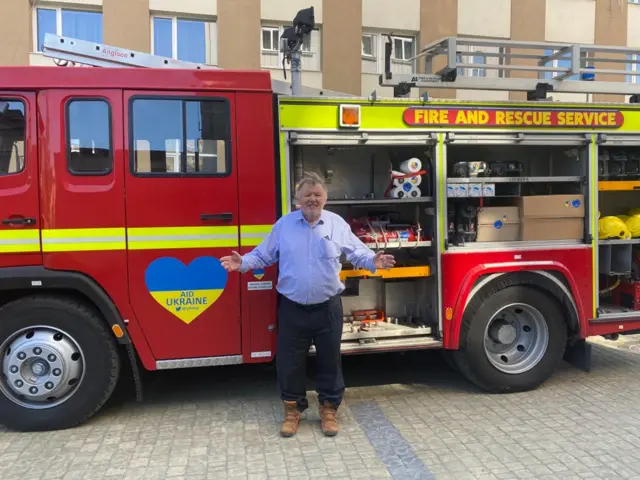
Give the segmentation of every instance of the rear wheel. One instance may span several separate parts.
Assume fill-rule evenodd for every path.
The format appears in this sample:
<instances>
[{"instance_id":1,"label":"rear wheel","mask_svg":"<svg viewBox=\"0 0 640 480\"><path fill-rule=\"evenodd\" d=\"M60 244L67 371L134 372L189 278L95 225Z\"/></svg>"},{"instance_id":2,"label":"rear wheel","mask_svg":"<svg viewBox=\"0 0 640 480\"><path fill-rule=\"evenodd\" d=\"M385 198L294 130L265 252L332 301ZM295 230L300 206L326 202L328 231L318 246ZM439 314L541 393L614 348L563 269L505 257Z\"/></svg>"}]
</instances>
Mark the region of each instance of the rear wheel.
<instances>
[{"instance_id":1,"label":"rear wheel","mask_svg":"<svg viewBox=\"0 0 640 480\"><path fill-rule=\"evenodd\" d=\"M0 377L0 422L11 429L25 431L50 430L69 428L84 422L98 411L112 394L120 372L120 360L116 344L105 323L94 310L76 301L55 297L36 296L19 299L0 308L0 354L2 373Z\"/></svg>"},{"instance_id":2,"label":"rear wheel","mask_svg":"<svg viewBox=\"0 0 640 480\"><path fill-rule=\"evenodd\" d=\"M534 389L549 378L562 358L567 340L567 328L562 309L555 298L531 286L515 285L499 290L480 292L478 297L473 299L465 313L461 331L460 348L453 355L456 364L463 375L480 387L490 392L514 392Z\"/></svg>"}]
</instances>

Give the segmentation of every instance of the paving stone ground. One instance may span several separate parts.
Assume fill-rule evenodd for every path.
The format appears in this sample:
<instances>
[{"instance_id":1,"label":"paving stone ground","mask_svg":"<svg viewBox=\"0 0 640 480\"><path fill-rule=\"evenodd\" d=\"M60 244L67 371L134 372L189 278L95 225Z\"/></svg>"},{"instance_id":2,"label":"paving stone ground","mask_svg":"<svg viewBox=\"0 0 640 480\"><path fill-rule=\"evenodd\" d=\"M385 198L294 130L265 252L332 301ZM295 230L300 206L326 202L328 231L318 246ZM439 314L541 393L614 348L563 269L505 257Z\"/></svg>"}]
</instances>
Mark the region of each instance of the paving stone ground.
<instances>
[{"instance_id":1,"label":"paving stone ground","mask_svg":"<svg viewBox=\"0 0 640 480\"><path fill-rule=\"evenodd\" d=\"M640 337L594 345L593 370L587 374L564 363L550 381L534 392L494 396L479 391L453 372L436 352L345 357L344 368L348 388L344 405L340 411L341 433L333 439L321 435L314 394L297 437L282 440L277 433L282 415L273 371L251 366L154 373L144 403L114 402L86 424L71 430L33 434L15 433L0 427L0 479L140 479L144 478L241 479L338 479L342 478L447 479L640 479L640 347Z\"/></svg>"}]
</instances>

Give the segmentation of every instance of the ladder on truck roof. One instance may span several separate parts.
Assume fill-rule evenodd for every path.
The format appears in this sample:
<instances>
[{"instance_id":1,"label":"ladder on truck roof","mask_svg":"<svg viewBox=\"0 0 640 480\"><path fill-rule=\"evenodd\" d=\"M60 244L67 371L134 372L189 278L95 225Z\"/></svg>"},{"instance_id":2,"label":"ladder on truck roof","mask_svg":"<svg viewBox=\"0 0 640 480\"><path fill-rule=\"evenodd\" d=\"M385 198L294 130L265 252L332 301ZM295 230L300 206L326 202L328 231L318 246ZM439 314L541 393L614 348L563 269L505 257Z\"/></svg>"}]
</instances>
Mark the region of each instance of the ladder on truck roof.
<instances>
[{"instance_id":1,"label":"ladder on truck roof","mask_svg":"<svg viewBox=\"0 0 640 480\"><path fill-rule=\"evenodd\" d=\"M97 67L129 67L152 68L191 69L204 69L221 70L215 66L178 60L170 58L77 39L48 33L44 37L43 50L43 55L53 59L58 66L67 66L71 63ZM299 95L312 96L351 96L349 94L299 85ZM292 87L290 83L272 78L272 92L282 95L292 95Z\"/></svg>"},{"instance_id":2,"label":"ladder on truck roof","mask_svg":"<svg viewBox=\"0 0 640 480\"><path fill-rule=\"evenodd\" d=\"M392 73L390 68L392 47L391 38L385 45L385 72L378 77L380 86L394 87L396 96L406 96L412 88L445 88L467 90L527 91L529 100L545 100L547 92L632 95L631 102L637 104L640 100L640 84L620 81L597 80L598 75L628 75L634 78L640 74L640 68L626 71L626 65L640 65L640 50L626 47L574 44L550 42L533 42L451 37L445 37L428 45L411 59L416 64L423 59L426 73ZM537 72L537 78L515 78L510 72ZM460 68L484 72L484 76L464 76L459 73ZM444 56L444 67L434 72L434 60L439 56ZM623 64L622 69L596 68L602 64ZM464 63L461 57L470 57L480 63ZM488 74L496 70L497 74Z\"/></svg>"}]
</instances>

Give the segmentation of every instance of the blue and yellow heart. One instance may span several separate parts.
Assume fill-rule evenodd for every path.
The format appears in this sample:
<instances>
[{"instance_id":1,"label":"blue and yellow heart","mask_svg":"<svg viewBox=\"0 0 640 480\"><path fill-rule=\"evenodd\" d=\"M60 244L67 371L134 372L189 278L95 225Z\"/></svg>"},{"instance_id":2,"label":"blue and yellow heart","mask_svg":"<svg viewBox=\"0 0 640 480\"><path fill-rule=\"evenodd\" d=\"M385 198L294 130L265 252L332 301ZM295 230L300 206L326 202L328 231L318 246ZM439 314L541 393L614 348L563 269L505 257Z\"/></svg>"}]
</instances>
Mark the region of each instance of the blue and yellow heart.
<instances>
[{"instance_id":1,"label":"blue and yellow heart","mask_svg":"<svg viewBox=\"0 0 640 480\"><path fill-rule=\"evenodd\" d=\"M145 272L145 282L148 290L154 299L167 310L185 323L189 324L216 302L223 292L227 283L228 275L218 259L207 256L195 258L187 267L178 259L170 257L159 258L150 263Z\"/></svg>"}]
</instances>

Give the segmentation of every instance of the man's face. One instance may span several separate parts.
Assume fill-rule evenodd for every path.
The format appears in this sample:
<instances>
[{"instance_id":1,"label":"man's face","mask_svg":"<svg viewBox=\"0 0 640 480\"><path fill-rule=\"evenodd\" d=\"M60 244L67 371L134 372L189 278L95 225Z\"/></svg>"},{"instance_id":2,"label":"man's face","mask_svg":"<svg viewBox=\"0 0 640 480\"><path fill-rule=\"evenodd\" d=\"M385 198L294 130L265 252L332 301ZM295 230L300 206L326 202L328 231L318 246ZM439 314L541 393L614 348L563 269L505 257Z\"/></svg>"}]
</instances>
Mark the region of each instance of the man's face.
<instances>
[{"instance_id":1,"label":"man's face","mask_svg":"<svg viewBox=\"0 0 640 480\"><path fill-rule=\"evenodd\" d=\"M327 195L322 186L318 185L313 186L306 184L300 189L299 196L300 206L305 217L312 218L318 218L327 200Z\"/></svg>"}]
</instances>

